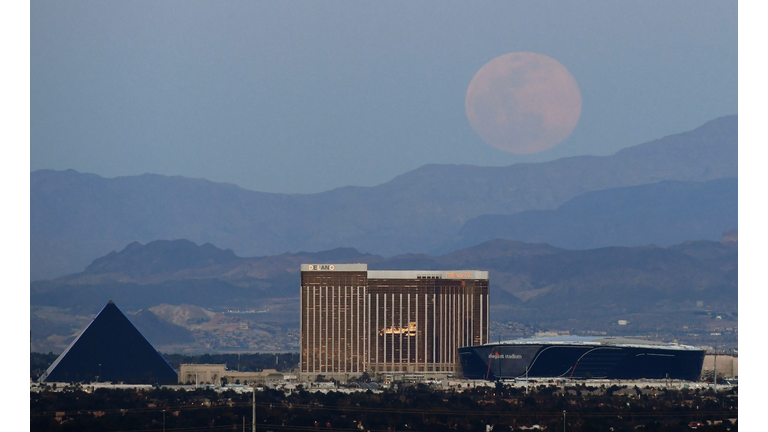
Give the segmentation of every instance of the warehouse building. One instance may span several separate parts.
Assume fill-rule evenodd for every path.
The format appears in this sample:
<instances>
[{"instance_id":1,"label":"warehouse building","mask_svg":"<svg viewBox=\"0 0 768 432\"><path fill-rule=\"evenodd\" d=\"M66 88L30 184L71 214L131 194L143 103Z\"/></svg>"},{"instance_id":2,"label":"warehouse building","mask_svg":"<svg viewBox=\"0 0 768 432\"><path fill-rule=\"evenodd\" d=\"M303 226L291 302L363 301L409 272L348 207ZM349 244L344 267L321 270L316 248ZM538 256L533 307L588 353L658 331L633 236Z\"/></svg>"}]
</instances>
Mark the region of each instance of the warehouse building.
<instances>
[{"instance_id":1,"label":"warehouse building","mask_svg":"<svg viewBox=\"0 0 768 432\"><path fill-rule=\"evenodd\" d=\"M409 374L414 376L452 375L461 369L457 351L461 347L485 344L488 340L488 272L475 270L444 271L408 270L368 270L366 264L301 264L301 324L300 361L303 378L322 375L328 378L343 379L360 375L365 372L374 375Z\"/></svg>"}]
</instances>

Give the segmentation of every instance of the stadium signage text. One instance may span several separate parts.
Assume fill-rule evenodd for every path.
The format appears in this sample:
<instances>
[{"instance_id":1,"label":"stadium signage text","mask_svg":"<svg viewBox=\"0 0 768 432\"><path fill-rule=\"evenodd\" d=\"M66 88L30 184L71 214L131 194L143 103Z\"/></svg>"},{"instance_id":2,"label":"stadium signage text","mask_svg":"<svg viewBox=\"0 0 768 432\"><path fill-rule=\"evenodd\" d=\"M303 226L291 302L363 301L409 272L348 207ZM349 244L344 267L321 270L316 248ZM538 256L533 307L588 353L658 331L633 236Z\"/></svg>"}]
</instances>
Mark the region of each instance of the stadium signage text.
<instances>
[{"instance_id":1,"label":"stadium signage text","mask_svg":"<svg viewBox=\"0 0 768 432\"><path fill-rule=\"evenodd\" d=\"M489 354L489 358L492 359L522 359L522 356L517 354Z\"/></svg>"},{"instance_id":2,"label":"stadium signage text","mask_svg":"<svg viewBox=\"0 0 768 432\"><path fill-rule=\"evenodd\" d=\"M308 266L309 270L335 270L335 266L333 265L311 265L311 264Z\"/></svg>"},{"instance_id":3,"label":"stadium signage text","mask_svg":"<svg viewBox=\"0 0 768 432\"><path fill-rule=\"evenodd\" d=\"M448 277L457 278L469 278L471 277L471 273L467 272L461 273L450 272L446 273L447 278Z\"/></svg>"}]
</instances>

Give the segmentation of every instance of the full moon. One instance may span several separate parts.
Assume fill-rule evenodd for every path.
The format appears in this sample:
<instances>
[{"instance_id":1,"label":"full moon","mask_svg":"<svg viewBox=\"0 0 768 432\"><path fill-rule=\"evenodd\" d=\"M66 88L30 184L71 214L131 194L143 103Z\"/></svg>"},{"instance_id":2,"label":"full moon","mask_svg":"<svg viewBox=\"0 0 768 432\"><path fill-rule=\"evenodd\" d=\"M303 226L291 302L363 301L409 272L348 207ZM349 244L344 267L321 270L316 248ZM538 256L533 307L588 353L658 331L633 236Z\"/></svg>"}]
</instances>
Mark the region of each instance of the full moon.
<instances>
[{"instance_id":1,"label":"full moon","mask_svg":"<svg viewBox=\"0 0 768 432\"><path fill-rule=\"evenodd\" d=\"M552 148L564 140L572 133L580 118L582 101L578 86L574 78L564 66L552 58L540 54L525 52L514 52L495 58L483 66L475 75L469 84L465 104L467 116L472 127L485 142L498 149L518 154L531 154Z\"/></svg>"}]
</instances>

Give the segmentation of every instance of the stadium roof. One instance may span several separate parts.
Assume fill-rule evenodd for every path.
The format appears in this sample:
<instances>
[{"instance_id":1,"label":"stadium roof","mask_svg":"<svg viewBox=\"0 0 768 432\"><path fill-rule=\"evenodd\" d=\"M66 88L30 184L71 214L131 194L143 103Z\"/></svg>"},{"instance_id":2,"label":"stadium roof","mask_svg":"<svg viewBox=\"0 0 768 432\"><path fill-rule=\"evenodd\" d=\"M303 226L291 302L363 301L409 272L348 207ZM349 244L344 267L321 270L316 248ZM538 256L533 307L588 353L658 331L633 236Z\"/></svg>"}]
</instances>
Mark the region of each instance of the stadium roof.
<instances>
[{"instance_id":1,"label":"stadium roof","mask_svg":"<svg viewBox=\"0 0 768 432\"><path fill-rule=\"evenodd\" d=\"M655 341L651 341L640 339L609 336L556 336L554 337L547 337L520 339L503 341L499 343L489 343L486 345L538 345L542 344L555 345L582 345L595 346L606 345L624 347L655 348L686 350L701 350L701 348L673 343Z\"/></svg>"}]
</instances>

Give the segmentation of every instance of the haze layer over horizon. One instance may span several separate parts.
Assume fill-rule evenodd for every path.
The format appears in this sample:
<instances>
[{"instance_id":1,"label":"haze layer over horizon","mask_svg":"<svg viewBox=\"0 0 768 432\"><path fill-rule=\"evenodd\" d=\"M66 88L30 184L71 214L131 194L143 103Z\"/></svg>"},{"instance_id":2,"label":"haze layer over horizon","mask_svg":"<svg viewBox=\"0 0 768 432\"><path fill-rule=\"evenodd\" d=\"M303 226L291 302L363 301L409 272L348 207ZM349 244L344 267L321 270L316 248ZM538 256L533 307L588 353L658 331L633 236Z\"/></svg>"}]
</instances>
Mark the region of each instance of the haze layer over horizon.
<instances>
[{"instance_id":1,"label":"haze layer over horizon","mask_svg":"<svg viewBox=\"0 0 768 432\"><path fill-rule=\"evenodd\" d=\"M80 0L72 3L31 3L31 169L70 169L111 177L149 173L182 176L236 184L248 190L288 193L313 193L349 185L374 186L428 163L500 166L586 154L609 155L623 148L695 128L714 118L737 113L737 4L716 2L623 4L591 1L551 8L545 5L492 2L476 5L459 2L368 4L162 2L158 3L106 3ZM554 148L535 155L514 155L489 147L475 134L465 116L464 99L471 78L490 59L514 51L536 52L553 58L568 68L579 85L583 97L582 117L571 136Z\"/></svg>"}]
</instances>

